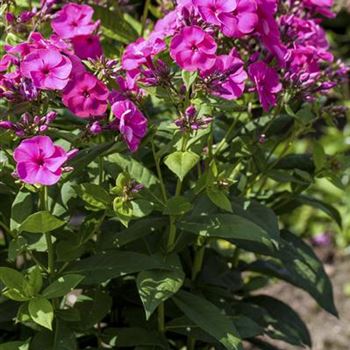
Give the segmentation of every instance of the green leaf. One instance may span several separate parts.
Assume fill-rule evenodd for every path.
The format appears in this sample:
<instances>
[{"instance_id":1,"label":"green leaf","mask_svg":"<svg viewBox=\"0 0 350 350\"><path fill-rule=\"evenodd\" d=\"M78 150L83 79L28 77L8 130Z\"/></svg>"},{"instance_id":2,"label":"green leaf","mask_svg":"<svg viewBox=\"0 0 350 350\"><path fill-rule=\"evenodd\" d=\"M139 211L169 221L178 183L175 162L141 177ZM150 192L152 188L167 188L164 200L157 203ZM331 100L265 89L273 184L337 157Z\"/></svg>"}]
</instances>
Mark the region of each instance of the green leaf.
<instances>
[{"instance_id":1,"label":"green leaf","mask_svg":"<svg viewBox=\"0 0 350 350\"><path fill-rule=\"evenodd\" d=\"M232 206L230 201L224 192L221 190L209 187L208 189L207 187L207 194L210 200L218 207L226 211L231 212L232 212Z\"/></svg>"},{"instance_id":2,"label":"green leaf","mask_svg":"<svg viewBox=\"0 0 350 350\"><path fill-rule=\"evenodd\" d=\"M272 250L274 250L277 243L272 235L262 227L251 221L241 216L230 214L212 214L214 215L202 216L192 216L181 220L178 224L179 228L188 232L201 235L208 237L222 238L228 240L239 240L260 243Z\"/></svg>"},{"instance_id":3,"label":"green leaf","mask_svg":"<svg viewBox=\"0 0 350 350\"><path fill-rule=\"evenodd\" d=\"M110 342L113 347L118 348L131 347L135 349L136 346L146 346L142 349L170 349L167 341L163 335L156 331L135 327L131 328L124 328L112 329L107 333L105 333L108 338L113 338Z\"/></svg>"},{"instance_id":4,"label":"green leaf","mask_svg":"<svg viewBox=\"0 0 350 350\"><path fill-rule=\"evenodd\" d=\"M28 300L33 296L32 291L29 287L28 283L24 276L19 272L13 269L5 267L0 267L0 281L6 286L6 290L3 291L3 295L10 299L17 301L24 301Z\"/></svg>"},{"instance_id":5,"label":"green leaf","mask_svg":"<svg viewBox=\"0 0 350 350\"><path fill-rule=\"evenodd\" d=\"M188 212L192 209L192 205L187 198L186 198L182 196L178 196L172 198L167 201L166 206L166 207L163 212L164 215L183 215Z\"/></svg>"},{"instance_id":6,"label":"green leaf","mask_svg":"<svg viewBox=\"0 0 350 350\"><path fill-rule=\"evenodd\" d=\"M120 220L122 224L126 227L128 227L128 222L132 219L133 215L133 207L130 201L125 201L123 197L116 197L113 202L113 209L116 215Z\"/></svg>"},{"instance_id":7,"label":"green leaf","mask_svg":"<svg viewBox=\"0 0 350 350\"><path fill-rule=\"evenodd\" d=\"M75 334L68 324L67 324L61 320L57 320L55 330L55 335L53 338L53 343L52 350L75 350L77 347Z\"/></svg>"},{"instance_id":8,"label":"green leaf","mask_svg":"<svg viewBox=\"0 0 350 350\"><path fill-rule=\"evenodd\" d=\"M112 200L108 192L102 187L98 185L90 183L86 183L84 184L80 184L82 185L76 187L76 190L79 196L87 203L92 207L101 210L108 208L110 205Z\"/></svg>"},{"instance_id":9,"label":"green leaf","mask_svg":"<svg viewBox=\"0 0 350 350\"><path fill-rule=\"evenodd\" d=\"M253 312L251 316L258 316L255 320L259 324L265 328L265 331L271 338L285 341L296 346L307 346L311 348L311 340L309 332L305 324L296 312L288 305L272 297L263 295L249 298L244 300L244 302L249 302L262 308L263 313Z\"/></svg>"},{"instance_id":10,"label":"green leaf","mask_svg":"<svg viewBox=\"0 0 350 350\"><path fill-rule=\"evenodd\" d=\"M94 145L85 149L80 151L69 163L74 169L72 173L69 174L68 179L70 179L77 176L77 174L81 173L86 171L87 167L90 163L94 161L105 152L111 149L115 144L114 140L113 142L110 142L98 145Z\"/></svg>"},{"instance_id":11,"label":"green leaf","mask_svg":"<svg viewBox=\"0 0 350 350\"><path fill-rule=\"evenodd\" d=\"M184 281L184 272L175 270L173 271L153 270L151 271L144 271L140 272L137 278L137 283L138 291L144 307L146 315L146 319L148 320L152 314L160 304L169 298L177 292L181 287Z\"/></svg>"},{"instance_id":12,"label":"green leaf","mask_svg":"<svg viewBox=\"0 0 350 350\"><path fill-rule=\"evenodd\" d=\"M26 342L20 341L12 341L14 342L9 342L0 344L0 350L29 350L29 341L24 341Z\"/></svg>"},{"instance_id":13,"label":"green leaf","mask_svg":"<svg viewBox=\"0 0 350 350\"><path fill-rule=\"evenodd\" d=\"M46 288L42 291L42 296L48 299L51 299L60 297L64 296L73 290L84 278L85 277L80 275L74 274L69 274L60 277Z\"/></svg>"},{"instance_id":14,"label":"green leaf","mask_svg":"<svg viewBox=\"0 0 350 350\"><path fill-rule=\"evenodd\" d=\"M295 235L284 230L280 241L279 250L273 255L274 259L267 259L263 261L257 261L248 266L247 269L276 277L286 281L306 291L317 301L319 305L332 314L337 316L337 311L334 302L333 292L331 283L323 267L322 263L317 257L311 248L301 239Z\"/></svg>"},{"instance_id":15,"label":"green leaf","mask_svg":"<svg viewBox=\"0 0 350 350\"><path fill-rule=\"evenodd\" d=\"M196 154L192 152L188 151L184 152L180 151L178 151L171 154L166 157L164 162L171 171L176 174L182 182L184 178L193 167L197 164L200 159L200 157Z\"/></svg>"},{"instance_id":16,"label":"green leaf","mask_svg":"<svg viewBox=\"0 0 350 350\"><path fill-rule=\"evenodd\" d=\"M136 199L131 202L132 208L132 212L133 218L142 218L146 216L150 215L153 210L153 206L152 203L146 200L142 199Z\"/></svg>"},{"instance_id":17,"label":"green leaf","mask_svg":"<svg viewBox=\"0 0 350 350\"><path fill-rule=\"evenodd\" d=\"M329 216L338 224L341 229L342 225L342 219L341 215L337 209L333 206L323 201L308 196L302 195L295 197L295 201L296 201L300 204L308 205L317 209L319 209Z\"/></svg>"},{"instance_id":18,"label":"green leaf","mask_svg":"<svg viewBox=\"0 0 350 350\"><path fill-rule=\"evenodd\" d=\"M12 205L11 212L11 216L10 227L11 231L16 230L17 230L23 221L31 214L33 209L33 205L32 194L29 192L19 192L16 197Z\"/></svg>"},{"instance_id":19,"label":"green leaf","mask_svg":"<svg viewBox=\"0 0 350 350\"><path fill-rule=\"evenodd\" d=\"M214 305L202 297L188 293L184 291L180 291L173 299L175 303L179 308L188 318L202 329L220 342L227 350L233 350L242 349L240 337L232 321L226 316Z\"/></svg>"},{"instance_id":20,"label":"green leaf","mask_svg":"<svg viewBox=\"0 0 350 350\"><path fill-rule=\"evenodd\" d=\"M185 84L187 91L189 91L189 90L195 81L198 75L198 73L197 71L193 72L189 72L184 70L182 72L182 78Z\"/></svg>"},{"instance_id":21,"label":"green leaf","mask_svg":"<svg viewBox=\"0 0 350 350\"><path fill-rule=\"evenodd\" d=\"M25 251L27 243L26 239L21 236L17 236L17 237L11 240L9 245L8 252L8 257L9 261L15 261L18 255L19 255Z\"/></svg>"},{"instance_id":22,"label":"green leaf","mask_svg":"<svg viewBox=\"0 0 350 350\"><path fill-rule=\"evenodd\" d=\"M74 323L78 328L83 330L87 330L94 327L98 323L109 313L112 307L112 298L107 294L98 290L87 294L87 299L80 301L78 300L74 307L74 308L78 310L81 316L81 321Z\"/></svg>"},{"instance_id":23,"label":"green leaf","mask_svg":"<svg viewBox=\"0 0 350 350\"><path fill-rule=\"evenodd\" d=\"M115 164L119 167L125 172L130 175L130 178L145 186L148 189L155 185L159 184L159 180L149 169L139 162L129 157L117 153L107 157L110 162Z\"/></svg>"},{"instance_id":24,"label":"green leaf","mask_svg":"<svg viewBox=\"0 0 350 350\"><path fill-rule=\"evenodd\" d=\"M313 146L313 158L316 169L317 172L323 170L327 162L326 154L323 147L320 143L316 142L315 142Z\"/></svg>"},{"instance_id":25,"label":"green leaf","mask_svg":"<svg viewBox=\"0 0 350 350\"><path fill-rule=\"evenodd\" d=\"M90 284L101 283L113 278L146 270L157 269L166 269L166 263L161 259L157 257L138 253L113 250L106 252L98 253L91 257L83 259L73 264L70 268L66 270L66 273L73 274L80 274L86 276L83 284Z\"/></svg>"},{"instance_id":26,"label":"green leaf","mask_svg":"<svg viewBox=\"0 0 350 350\"><path fill-rule=\"evenodd\" d=\"M117 7L112 11L107 8L98 5L94 5L94 17L101 20L103 34L109 38L127 44L134 41L138 38L138 34L130 24L124 19L123 14Z\"/></svg>"},{"instance_id":27,"label":"green leaf","mask_svg":"<svg viewBox=\"0 0 350 350\"><path fill-rule=\"evenodd\" d=\"M151 234L157 234L168 223L168 219L165 217L151 217L149 218L141 219L132 224L127 228L118 232L115 229L115 225L116 223L112 221L108 222L109 224L113 225L110 231L104 232L99 241L99 250L108 250L122 247L128 244L138 240L142 238Z\"/></svg>"},{"instance_id":28,"label":"green leaf","mask_svg":"<svg viewBox=\"0 0 350 350\"><path fill-rule=\"evenodd\" d=\"M28 309L31 317L33 321L42 326L50 330L52 330L52 323L54 315L53 310L53 308L51 304L47 299L43 298L39 297L41 298L36 298L29 301Z\"/></svg>"},{"instance_id":29,"label":"green leaf","mask_svg":"<svg viewBox=\"0 0 350 350\"><path fill-rule=\"evenodd\" d=\"M20 232L39 233L45 233L53 231L60 227L66 223L64 221L60 220L48 212L46 211L42 211L31 215L20 225L19 230Z\"/></svg>"},{"instance_id":30,"label":"green leaf","mask_svg":"<svg viewBox=\"0 0 350 350\"><path fill-rule=\"evenodd\" d=\"M40 269L38 266L36 266L29 272L27 280L28 287L30 288L31 295L37 295L40 291L42 287L43 283L43 281Z\"/></svg>"}]
</instances>

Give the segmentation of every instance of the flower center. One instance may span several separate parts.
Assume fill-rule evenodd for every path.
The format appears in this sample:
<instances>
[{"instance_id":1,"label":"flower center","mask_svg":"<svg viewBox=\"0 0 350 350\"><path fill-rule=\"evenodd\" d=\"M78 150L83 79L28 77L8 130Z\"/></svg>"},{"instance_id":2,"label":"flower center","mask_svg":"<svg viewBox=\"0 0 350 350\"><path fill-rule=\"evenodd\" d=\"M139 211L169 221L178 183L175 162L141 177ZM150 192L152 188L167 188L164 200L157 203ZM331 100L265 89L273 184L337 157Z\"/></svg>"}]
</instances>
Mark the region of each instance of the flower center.
<instances>
[{"instance_id":1,"label":"flower center","mask_svg":"<svg viewBox=\"0 0 350 350\"><path fill-rule=\"evenodd\" d=\"M44 68L43 66L42 72L44 75L48 75L50 72L50 71L49 67L45 66Z\"/></svg>"},{"instance_id":2,"label":"flower center","mask_svg":"<svg viewBox=\"0 0 350 350\"><path fill-rule=\"evenodd\" d=\"M84 90L83 92L83 96L86 98L87 98L91 95L90 94L88 90Z\"/></svg>"}]
</instances>

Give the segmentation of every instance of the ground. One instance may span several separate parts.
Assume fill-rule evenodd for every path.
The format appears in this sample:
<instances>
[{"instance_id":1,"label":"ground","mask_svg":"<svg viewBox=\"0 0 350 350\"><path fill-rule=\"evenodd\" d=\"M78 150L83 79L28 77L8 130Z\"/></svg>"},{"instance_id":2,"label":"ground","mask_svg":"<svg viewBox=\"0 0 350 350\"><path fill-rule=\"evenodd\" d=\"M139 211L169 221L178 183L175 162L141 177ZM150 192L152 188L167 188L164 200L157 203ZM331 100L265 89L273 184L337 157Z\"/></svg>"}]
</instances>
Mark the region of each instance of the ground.
<instances>
[{"instance_id":1,"label":"ground","mask_svg":"<svg viewBox=\"0 0 350 350\"><path fill-rule=\"evenodd\" d=\"M339 314L339 319L321 310L315 302L305 293L285 283L278 283L267 288L263 293L277 297L291 306L297 311L309 328L313 342L312 350L350 350L350 297L346 290L346 286L350 281L350 257L340 256L336 256L331 263L326 264L326 270L332 280L334 291L335 301ZM298 350L303 348L288 345L280 342L273 342L277 346L282 350ZM251 350L256 350L252 347Z\"/></svg>"}]
</instances>

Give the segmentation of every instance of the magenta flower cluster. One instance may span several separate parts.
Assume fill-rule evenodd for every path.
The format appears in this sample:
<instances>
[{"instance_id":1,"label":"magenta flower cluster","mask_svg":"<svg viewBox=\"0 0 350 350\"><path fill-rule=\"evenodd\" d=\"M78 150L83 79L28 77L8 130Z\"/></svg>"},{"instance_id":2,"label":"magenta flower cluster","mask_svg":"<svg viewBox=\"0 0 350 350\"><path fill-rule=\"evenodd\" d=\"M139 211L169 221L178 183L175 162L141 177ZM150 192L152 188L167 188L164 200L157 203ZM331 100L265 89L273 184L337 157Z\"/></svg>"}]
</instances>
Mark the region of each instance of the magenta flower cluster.
<instances>
[{"instance_id":1,"label":"magenta flower cluster","mask_svg":"<svg viewBox=\"0 0 350 350\"><path fill-rule=\"evenodd\" d=\"M262 107L266 112L278 104L280 94L290 89L308 99L312 99L314 94L334 87L336 80L341 80L346 72L344 67L334 62L324 31L320 26L323 17L334 17L331 9L333 0L304 0L300 1L258 0L178 0L176 8L158 21L148 39L140 39L128 46L121 60L131 87L158 84L161 79L158 68L162 62L159 57L167 50L167 42L170 42L168 49L171 58L181 69L190 72L198 72L203 84L211 95L228 100L240 99L244 93L256 92ZM323 67L332 65L336 68L325 71Z\"/></svg>"},{"instance_id":2,"label":"magenta flower cluster","mask_svg":"<svg viewBox=\"0 0 350 350\"><path fill-rule=\"evenodd\" d=\"M5 17L8 25L24 24L34 19L49 18L52 31L48 39L33 29L25 41L15 45L5 45L5 54L0 60L0 97L14 104L23 102L36 105L54 98L74 115L87 121L87 130L92 136L105 131L119 133L131 152L136 152L147 131L147 120L139 108L141 99L147 94L147 87L154 86L165 88L178 99L184 86L177 86L181 71L195 74L197 91L209 98L236 100L247 97L267 112L282 101L284 92L291 96L301 95L305 100L312 100L317 93L323 93L332 88L349 73L347 67L333 60L325 33L320 25L322 18L334 16L331 9L333 0L284 0L178 0L175 8L157 23L146 38L140 38L126 47L121 59L120 65L104 56L99 34L100 22L93 19L94 9L85 4L67 3L55 13L56 0L41 0L42 8L36 12L26 12L18 16L8 13ZM17 174L24 182L49 185L57 182L62 173L62 167L68 158L62 148L55 146L47 136L42 136L56 117L56 112L44 112L42 116L24 113L18 121L0 121L0 128L12 131L17 137L25 138L15 152L14 157L17 163ZM175 122L179 129L192 132L207 126L212 117L198 118L195 106L190 106Z\"/></svg>"}]
</instances>

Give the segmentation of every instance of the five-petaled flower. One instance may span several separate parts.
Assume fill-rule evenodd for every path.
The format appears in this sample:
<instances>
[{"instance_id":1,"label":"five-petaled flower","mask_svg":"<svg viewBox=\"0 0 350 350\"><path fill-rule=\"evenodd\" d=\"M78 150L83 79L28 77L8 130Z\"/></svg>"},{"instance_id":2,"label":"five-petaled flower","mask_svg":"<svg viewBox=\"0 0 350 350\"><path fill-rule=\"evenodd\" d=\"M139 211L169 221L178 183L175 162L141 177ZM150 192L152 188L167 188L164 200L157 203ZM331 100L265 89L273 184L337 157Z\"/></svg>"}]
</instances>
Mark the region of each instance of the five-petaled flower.
<instances>
[{"instance_id":1,"label":"five-petaled flower","mask_svg":"<svg viewBox=\"0 0 350 350\"><path fill-rule=\"evenodd\" d=\"M184 27L177 35L176 34L173 38L170 45L170 55L180 67L187 71L194 71L198 70L202 71L210 69L215 64L217 45L212 36L197 26Z\"/></svg>"},{"instance_id":2,"label":"five-petaled flower","mask_svg":"<svg viewBox=\"0 0 350 350\"><path fill-rule=\"evenodd\" d=\"M43 185L48 186L56 184L60 180L62 173L62 167L68 159L68 155L63 148L54 144L48 136L36 136L32 138L23 140L14 152L14 158L17 164L16 171L17 175L23 182L34 185Z\"/></svg>"},{"instance_id":3,"label":"five-petaled flower","mask_svg":"<svg viewBox=\"0 0 350 350\"><path fill-rule=\"evenodd\" d=\"M27 55L21 63L20 70L22 75L27 78L31 78L36 88L52 90L60 90L64 89L68 82L70 74L72 70L72 62L58 51L53 49L37 49Z\"/></svg>"},{"instance_id":4,"label":"five-petaled flower","mask_svg":"<svg viewBox=\"0 0 350 350\"><path fill-rule=\"evenodd\" d=\"M147 131L147 120L144 116L139 110L134 103L129 100L122 100L115 102L112 106L112 111L116 118L112 124L112 127L118 129L128 146L131 152L135 152L138 148L142 138L144 137Z\"/></svg>"},{"instance_id":5,"label":"five-petaled flower","mask_svg":"<svg viewBox=\"0 0 350 350\"><path fill-rule=\"evenodd\" d=\"M69 108L74 114L82 118L100 117L107 111L109 91L105 84L89 73L85 72L84 73L76 75L72 78L67 86L64 90L62 100L65 106Z\"/></svg>"}]
</instances>

